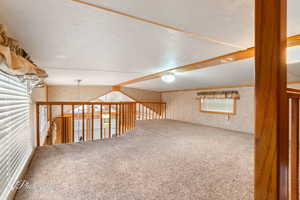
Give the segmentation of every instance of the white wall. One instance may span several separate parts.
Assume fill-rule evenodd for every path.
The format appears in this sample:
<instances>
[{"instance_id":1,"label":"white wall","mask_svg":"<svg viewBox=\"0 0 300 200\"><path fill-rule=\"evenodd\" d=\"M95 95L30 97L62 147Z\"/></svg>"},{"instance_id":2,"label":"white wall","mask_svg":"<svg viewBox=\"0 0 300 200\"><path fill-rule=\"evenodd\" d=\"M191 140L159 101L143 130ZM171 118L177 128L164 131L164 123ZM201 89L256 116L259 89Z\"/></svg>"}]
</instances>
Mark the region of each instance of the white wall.
<instances>
[{"instance_id":1,"label":"white wall","mask_svg":"<svg viewBox=\"0 0 300 200\"><path fill-rule=\"evenodd\" d=\"M241 97L240 100L237 100L237 114L233 116L229 116L221 114L217 114L205 113L199 111L199 100L197 100L197 92L202 91L188 91L184 92L164 93L162 94L162 98L167 104L167 117L170 119L185 121L187 122L200 124L232 130L250 133L254 132L254 87L243 87L245 88L225 89L221 90L235 90L239 91Z\"/></svg>"},{"instance_id":2,"label":"white wall","mask_svg":"<svg viewBox=\"0 0 300 200\"><path fill-rule=\"evenodd\" d=\"M197 100L197 92L200 92L202 90L194 91L175 92L165 93L162 94L162 100L167 103L167 117L170 119L183 121L193 123L200 124L232 130L237 131L250 133L254 133L255 106L254 91L254 87L241 87L243 88L225 89L218 89L221 90L235 90L239 91L241 99L237 101L237 111L236 115L229 117L225 115L219 114L204 113L199 111L199 100ZM289 87L294 88L300 88L300 84L290 84Z\"/></svg>"}]
</instances>

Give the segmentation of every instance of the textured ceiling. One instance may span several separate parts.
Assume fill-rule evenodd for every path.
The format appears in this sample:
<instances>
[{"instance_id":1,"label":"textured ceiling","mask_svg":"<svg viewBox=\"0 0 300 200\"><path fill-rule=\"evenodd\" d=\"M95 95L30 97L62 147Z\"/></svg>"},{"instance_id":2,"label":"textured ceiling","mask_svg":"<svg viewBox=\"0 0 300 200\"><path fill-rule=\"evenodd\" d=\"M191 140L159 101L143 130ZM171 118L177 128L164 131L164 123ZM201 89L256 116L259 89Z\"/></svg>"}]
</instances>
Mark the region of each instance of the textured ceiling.
<instances>
[{"instance_id":1,"label":"textured ceiling","mask_svg":"<svg viewBox=\"0 0 300 200\"><path fill-rule=\"evenodd\" d=\"M77 3L70 0L0 0L0 23L6 24L11 34L20 41L32 56L33 60L40 66L48 71L49 75L48 83L70 85L75 83L74 79L82 79L84 85L111 85L160 71L222 55L238 50L237 48L226 46L149 24ZM253 46L253 33L254 29L253 18L253 1L245 0L212 0L208 1L188 0L154 0L150 1L142 0L86 0L88 2L175 27L188 31L204 35L240 46L248 47ZM237 63L227 64L221 67L214 67L210 69L203 69L178 75L176 82L172 85L161 84L160 80L148 81L129 86L159 90L190 88L231 84L244 84L254 80L252 67L253 63L249 61L243 61ZM300 0L289 0L289 24L288 29L289 35L300 34L300 14L297 9L300 5ZM295 50L293 54L293 60L297 61L298 57L299 51ZM222 77L230 77L230 81L222 81Z\"/></svg>"}]
</instances>

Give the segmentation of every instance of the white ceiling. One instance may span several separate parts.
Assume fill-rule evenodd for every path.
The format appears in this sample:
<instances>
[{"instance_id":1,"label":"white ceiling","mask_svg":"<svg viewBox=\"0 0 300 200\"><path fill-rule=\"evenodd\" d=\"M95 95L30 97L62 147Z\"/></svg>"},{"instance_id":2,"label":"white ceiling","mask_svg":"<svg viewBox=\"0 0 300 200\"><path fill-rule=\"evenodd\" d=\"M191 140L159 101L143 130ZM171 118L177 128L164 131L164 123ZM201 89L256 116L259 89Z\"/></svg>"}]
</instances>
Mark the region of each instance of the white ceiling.
<instances>
[{"instance_id":1,"label":"white ceiling","mask_svg":"<svg viewBox=\"0 0 300 200\"><path fill-rule=\"evenodd\" d=\"M94 8L79 4L69 0L0 0L0 23L6 24L11 34L19 40L32 56L33 60L41 67L46 69L49 74L48 84L76 85L74 79L82 79L84 85L112 85L156 72L222 55L238 50L237 48L229 47L149 24ZM211 0L207 1L189 0L86 0L86 1L164 24L211 37L238 45L248 47L253 46L253 33L254 29L253 18L253 1L247 0ZM160 80L153 80L135 84L130 86L147 89L163 90L199 87L249 83L253 78L251 61L244 61L237 63L227 64L221 67L203 69L178 75L175 83L171 85L161 84ZM289 21L288 31L289 35L300 34L300 14L297 9L300 5L300 0L289 0ZM223 81L222 77L230 77L230 78ZM299 51L294 54L296 60Z\"/></svg>"}]
</instances>

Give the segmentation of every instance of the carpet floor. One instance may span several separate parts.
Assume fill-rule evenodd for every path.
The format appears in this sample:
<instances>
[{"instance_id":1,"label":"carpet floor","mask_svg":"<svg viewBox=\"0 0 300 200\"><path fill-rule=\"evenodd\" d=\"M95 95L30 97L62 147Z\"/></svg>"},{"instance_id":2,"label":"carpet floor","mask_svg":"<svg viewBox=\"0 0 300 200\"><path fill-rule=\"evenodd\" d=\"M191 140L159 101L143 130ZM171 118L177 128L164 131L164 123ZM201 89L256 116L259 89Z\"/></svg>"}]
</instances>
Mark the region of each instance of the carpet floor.
<instances>
[{"instance_id":1,"label":"carpet floor","mask_svg":"<svg viewBox=\"0 0 300 200\"><path fill-rule=\"evenodd\" d=\"M138 121L136 129L125 136L99 141L43 147L39 148L35 154L33 160L25 178L27 182L17 193L16 200L249 200L253 200L254 142L253 135L209 127L168 120L154 120L152 121Z\"/></svg>"}]
</instances>

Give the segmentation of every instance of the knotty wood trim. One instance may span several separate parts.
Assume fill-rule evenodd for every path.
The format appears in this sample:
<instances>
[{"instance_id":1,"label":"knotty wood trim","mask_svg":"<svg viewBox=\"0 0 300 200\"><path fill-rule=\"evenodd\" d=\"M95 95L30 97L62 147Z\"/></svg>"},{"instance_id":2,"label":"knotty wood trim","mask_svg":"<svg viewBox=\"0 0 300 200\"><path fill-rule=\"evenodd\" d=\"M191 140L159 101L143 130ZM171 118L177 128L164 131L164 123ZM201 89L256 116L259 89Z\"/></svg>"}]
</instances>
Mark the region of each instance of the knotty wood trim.
<instances>
[{"instance_id":1,"label":"knotty wood trim","mask_svg":"<svg viewBox=\"0 0 300 200\"><path fill-rule=\"evenodd\" d=\"M288 100L286 92L287 82L287 70L286 59L287 37L286 29L287 17L287 0L255 0L255 87L256 106L255 131L255 200L288 200L289 196L288 183L289 170L288 169L289 162L288 119Z\"/></svg>"}]
</instances>

